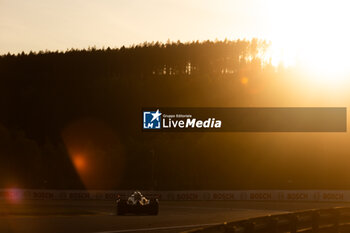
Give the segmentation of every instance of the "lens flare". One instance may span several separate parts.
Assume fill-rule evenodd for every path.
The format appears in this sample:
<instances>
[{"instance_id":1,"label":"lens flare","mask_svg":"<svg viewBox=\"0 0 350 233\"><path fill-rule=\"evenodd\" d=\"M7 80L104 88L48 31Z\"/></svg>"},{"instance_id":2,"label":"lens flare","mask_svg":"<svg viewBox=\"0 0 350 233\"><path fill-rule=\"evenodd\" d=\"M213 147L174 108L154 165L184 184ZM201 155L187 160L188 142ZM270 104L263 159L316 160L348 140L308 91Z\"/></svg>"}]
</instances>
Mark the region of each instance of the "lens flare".
<instances>
[{"instance_id":1,"label":"lens flare","mask_svg":"<svg viewBox=\"0 0 350 233\"><path fill-rule=\"evenodd\" d=\"M72 163L84 186L88 189L116 189L122 178L125 158L123 147L119 139L113 130L103 122L93 119L81 119L66 126L66 127L62 132L62 137L70 157Z\"/></svg>"},{"instance_id":2,"label":"lens flare","mask_svg":"<svg viewBox=\"0 0 350 233\"><path fill-rule=\"evenodd\" d=\"M241 81L241 84L246 85L248 84L248 78L246 77L242 77L240 81Z\"/></svg>"},{"instance_id":3,"label":"lens flare","mask_svg":"<svg viewBox=\"0 0 350 233\"><path fill-rule=\"evenodd\" d=\"M78 171L83 172L86 168L87 165L86 160L82 155L78 154L79 155L74 155L73 158L73 163L75 167Z\"/></svg>"},{"instance_id":4,"label":"lens flare","mask_svg":"<svg viewBox=\"0 0 350 233\"><path fill-rule=\"evenodd\" d=\"M20 203L23 199L23 194L22 190L15 188L11 188L6 190L5 197L7 202L12 204L16 204Z\"/></svg>"}]
</instances>

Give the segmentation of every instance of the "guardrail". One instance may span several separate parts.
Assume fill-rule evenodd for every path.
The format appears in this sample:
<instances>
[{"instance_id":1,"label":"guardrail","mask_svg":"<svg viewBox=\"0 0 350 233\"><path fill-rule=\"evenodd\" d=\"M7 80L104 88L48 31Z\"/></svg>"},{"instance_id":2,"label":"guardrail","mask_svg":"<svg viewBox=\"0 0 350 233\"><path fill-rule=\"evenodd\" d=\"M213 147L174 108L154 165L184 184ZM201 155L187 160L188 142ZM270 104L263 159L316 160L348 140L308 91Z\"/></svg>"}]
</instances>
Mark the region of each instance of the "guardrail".
<instances>
[{"instance_id":1,"label":"guardrail","mask_svg":"<svg viewBox=\"0 0 350 233\"><path fill-rule=\"evenodd\" d=\"M163 191L140 190L146 196L150 196L157 195L160 200L175 201L242 201L277 201L306 202L312 201L315 202L350 202L350 190L268 190L195 190ZM118 195L129 195L135 190L49 190L19 189L13 188L11 189L0 189L0 200L14 199L17 200L115 200Z\"/></svg>"},{"instance_id":2,"label":"guardrail","mask_svg":"<svg viewBox=\"0 0 350 233\"><path fill-rule=\"evenodd\" d=\"M350 232L350 207L338 207L334 208L300 211L284 214L271 215L226 223L219 225L187 231L187 233L281 233L279 232L288 233L341 233Z\"/></svg>"}]
</instances>

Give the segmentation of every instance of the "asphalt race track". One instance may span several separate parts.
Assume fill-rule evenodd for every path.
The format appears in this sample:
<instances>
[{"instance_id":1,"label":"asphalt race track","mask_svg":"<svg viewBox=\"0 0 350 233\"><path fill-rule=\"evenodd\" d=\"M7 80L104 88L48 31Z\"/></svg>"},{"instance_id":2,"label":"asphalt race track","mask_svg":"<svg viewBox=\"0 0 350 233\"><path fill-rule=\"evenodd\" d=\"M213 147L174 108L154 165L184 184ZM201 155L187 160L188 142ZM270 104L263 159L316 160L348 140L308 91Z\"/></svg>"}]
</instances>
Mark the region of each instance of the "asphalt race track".
<instances>
[{"instance_id":1,"label":"asphalt race track","mask_svg":"<svg viewBox=\"0 0 350 233\"><path fill-rule=\"evenodd\" d=\"M217 224L223 222L270 214L287 212L302 209L323 208L335 206L350 206L350 203L329 203L301 202L297 203L287 202L218 201L200 201L160 202L160 212L158 216L115 216L114 202L110 201L26 201L19 203L0 203L0 232L4 233L117 233L128 232L167 233L180 232L201 226Z\"/></svg>"}]
</instances>

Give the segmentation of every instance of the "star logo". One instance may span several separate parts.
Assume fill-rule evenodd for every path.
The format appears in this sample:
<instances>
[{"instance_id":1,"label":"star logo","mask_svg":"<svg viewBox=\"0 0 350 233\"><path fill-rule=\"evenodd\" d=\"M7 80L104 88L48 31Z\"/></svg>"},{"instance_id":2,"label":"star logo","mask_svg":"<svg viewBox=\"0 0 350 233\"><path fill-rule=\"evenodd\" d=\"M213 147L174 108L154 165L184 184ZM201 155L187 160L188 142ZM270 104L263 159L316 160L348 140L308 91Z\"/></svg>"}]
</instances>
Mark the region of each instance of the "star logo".
<instances>
[{"instance_id":1,"label":"star logo","mask_svg":"<svg viewBox=\"0 0 350 233\"><path fill-rule=\"evenodd\" d=\"M155 120L159 121L159 116L161 116L161 112L160 114L159 109L156 109L158 110L154 113L151 113L151 114L153 117L151 121L152 122Z\"/></svg>"},{"instance_id":2,"label":"star logo","mask_svg":"<svg viewBox=\"0 0 350 233\"><path fill-rule=\"evenodd\" d=\"M143 114L143 129L160 129L161 127L161 116L162 114L158 108L156 111L144 111Z\"/></svg>"}]
</instances>

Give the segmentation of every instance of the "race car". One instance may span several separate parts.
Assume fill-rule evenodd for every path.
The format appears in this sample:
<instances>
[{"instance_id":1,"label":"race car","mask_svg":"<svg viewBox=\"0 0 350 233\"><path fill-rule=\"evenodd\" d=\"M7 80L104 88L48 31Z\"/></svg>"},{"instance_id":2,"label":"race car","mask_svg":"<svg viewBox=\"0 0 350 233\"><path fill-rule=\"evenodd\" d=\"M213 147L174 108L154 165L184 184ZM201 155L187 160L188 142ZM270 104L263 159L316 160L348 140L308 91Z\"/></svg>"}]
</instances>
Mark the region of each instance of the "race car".
<instances>
[{"instance_id":1,"label":"race car","mask_svg":"<svg viewBox=\"0 0 350 233\"><path fill-rule=\"evenodd\" d=\"M148 199L142 195L140 191L135 191L132 195L127 198L127 200L120 198L117 199L117 215L134 214L142 214L157 215L159 210L159 203L158 199L154 198Z\"/></svg>"}]
</instances>

